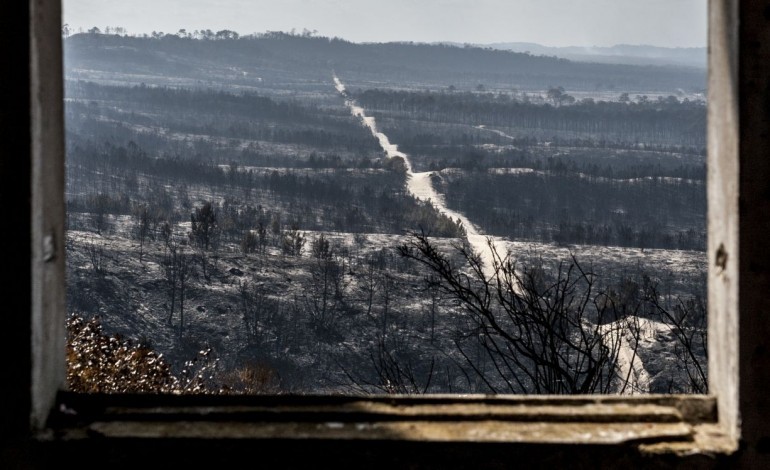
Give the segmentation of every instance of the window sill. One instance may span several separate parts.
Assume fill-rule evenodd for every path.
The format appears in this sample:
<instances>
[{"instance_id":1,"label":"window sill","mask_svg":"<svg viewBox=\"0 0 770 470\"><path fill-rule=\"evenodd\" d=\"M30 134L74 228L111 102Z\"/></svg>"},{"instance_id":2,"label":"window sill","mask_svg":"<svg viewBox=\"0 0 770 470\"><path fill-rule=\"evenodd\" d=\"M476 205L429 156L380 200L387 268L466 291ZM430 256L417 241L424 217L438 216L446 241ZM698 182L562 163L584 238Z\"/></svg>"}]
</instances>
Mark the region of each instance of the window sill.
<instances>
[{"instance_id":1,"label":"window sill","mask_svg":"<svg viewBox=\"0 0 770 470\"><path fill-rule=\"evenodd\" d=\"M727 456L737 448L721 431L716 423L716 402L713 397L668 395L637 397L604 396L576 397L485 396L367 397L317 396L149 396L81 395L63 392L49 428L41 436L40 443L89 443L119 446L123 442L186 441L205 446L213 442L292 442L295 449L302 449L300 442L347 443L351 445L379 442L402 443L445 443L483 445L505 444L507 448L532 446L579 449L587 446L602 448L610 446L643 455L664 456Z\"/></svg>"}]
</instances>

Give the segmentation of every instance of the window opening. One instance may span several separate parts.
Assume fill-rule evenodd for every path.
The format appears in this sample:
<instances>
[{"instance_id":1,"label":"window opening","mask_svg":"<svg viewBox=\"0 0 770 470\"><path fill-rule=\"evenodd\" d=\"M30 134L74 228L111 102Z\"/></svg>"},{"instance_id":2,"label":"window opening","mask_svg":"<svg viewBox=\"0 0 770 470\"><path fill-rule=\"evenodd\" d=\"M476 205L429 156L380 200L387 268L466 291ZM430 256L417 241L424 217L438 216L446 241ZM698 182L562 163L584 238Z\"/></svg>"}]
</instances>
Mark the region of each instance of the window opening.
<instances>
[{"instance_id":1,"label":"window opening","mask_svg":"<svg viewBox=\"0 0 770 470\"><path fill-rule=\"evenodd\" d=\"M647 47L539 48L531 44L462 45L380 41L354 42L310 30L249 34L228 29L180 29L172 33L74 23L65 6L64 44L67 147L67 241L69 312L71 385L75 390L264 393L541 393L545 394L706 392L705 126L705 47L690 50Z\"/></svg>"}]
</instances>

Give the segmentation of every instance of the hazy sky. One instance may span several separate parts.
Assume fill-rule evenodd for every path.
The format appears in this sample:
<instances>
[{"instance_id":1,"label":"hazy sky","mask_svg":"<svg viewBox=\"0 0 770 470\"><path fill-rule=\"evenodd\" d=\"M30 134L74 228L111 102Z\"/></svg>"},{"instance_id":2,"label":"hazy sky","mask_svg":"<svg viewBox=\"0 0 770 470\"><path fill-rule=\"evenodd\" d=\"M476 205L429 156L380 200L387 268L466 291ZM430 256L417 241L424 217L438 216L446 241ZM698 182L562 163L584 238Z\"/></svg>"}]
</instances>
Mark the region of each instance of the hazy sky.
<instances>
[{"instance_id":1,"label":"hazy sky","mask_svg":"<svg viewBox=\"0 0 770 470\"><path fill-rule=\"evenodd\" d=\"M319 35L336 36L357 42L392 41L452 41L464 43L533 42L551 46L578 45L646 44L663 46L706 47L706 0L273 0L63 0L64 22L75 28L123 26L131 33L159 32L174 33L181 29L231 29L243 34L268 31L317 30Z\"/></svg>"}]
</instances>

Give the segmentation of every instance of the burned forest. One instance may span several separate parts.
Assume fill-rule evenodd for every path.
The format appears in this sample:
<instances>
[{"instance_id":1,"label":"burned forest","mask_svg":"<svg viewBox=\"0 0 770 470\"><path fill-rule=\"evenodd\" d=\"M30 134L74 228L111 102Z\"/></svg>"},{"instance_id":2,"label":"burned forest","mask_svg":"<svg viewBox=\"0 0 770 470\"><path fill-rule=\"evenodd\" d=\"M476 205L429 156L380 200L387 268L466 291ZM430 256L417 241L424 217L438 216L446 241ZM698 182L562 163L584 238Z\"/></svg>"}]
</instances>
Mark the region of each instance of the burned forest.
<instances>
[{"instance_id":1,"label":"burned forest","mask_svg":"<svg viewBox=\"0 0 770 470\"><path fill-rule=\"evenodd\" d=\"M70 385L80 390L271 394L365 394L488 393L545 394L706 393L706 133L705 70L690 66L591 63L480 47L409 43L357 43L309 34L269 33L240 36L230 31L131 36L93 31L64 37L67 187L67 284L70 319ZM122 354L144 361L145 388L106 378L81 352L90 348L114 366Z\"/></svg>"}]
</instances>

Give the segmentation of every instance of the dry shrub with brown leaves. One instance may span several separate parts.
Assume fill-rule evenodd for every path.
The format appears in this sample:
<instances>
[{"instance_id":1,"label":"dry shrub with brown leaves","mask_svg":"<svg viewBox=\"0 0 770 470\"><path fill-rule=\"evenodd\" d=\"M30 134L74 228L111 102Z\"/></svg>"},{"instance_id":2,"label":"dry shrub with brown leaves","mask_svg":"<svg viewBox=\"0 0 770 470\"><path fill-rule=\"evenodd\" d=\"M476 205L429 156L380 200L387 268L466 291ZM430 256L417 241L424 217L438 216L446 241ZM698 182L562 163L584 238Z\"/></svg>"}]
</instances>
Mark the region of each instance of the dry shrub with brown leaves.
<instances>
[{"instance_id":1,"label":"dry shrub with brown leaves","mask_svg":"<svg viewBox=\"0 0 770 470\"><path fill-rule=\"evenodd\" d=\"M260 362L250 362L232 371L222 375L221 380L223 384L223 392L231 394L277 394L281 392L280 385L280 378L274 369L267 364Z\"/></svg>"},{"instance_id":2,"label":"dry shrub with brown leaves","mask_svg":"<svg viewBox=\"0 0 770 470\"><path fill-rule=\"evenodd\" d=\"M68 339L67 346L67 379L71 391L85 393L220 393L221 389L213 384L212 374L216 364L208 359L209 351L201 351L195 359L187 362L181 374L175 375L168 364L161 355L149 348L135 345L131 341L116 335L109 336L104 333L98 317L88 320L76 315L71 315L67 322Z\"/></svg>"}]
</instances>

